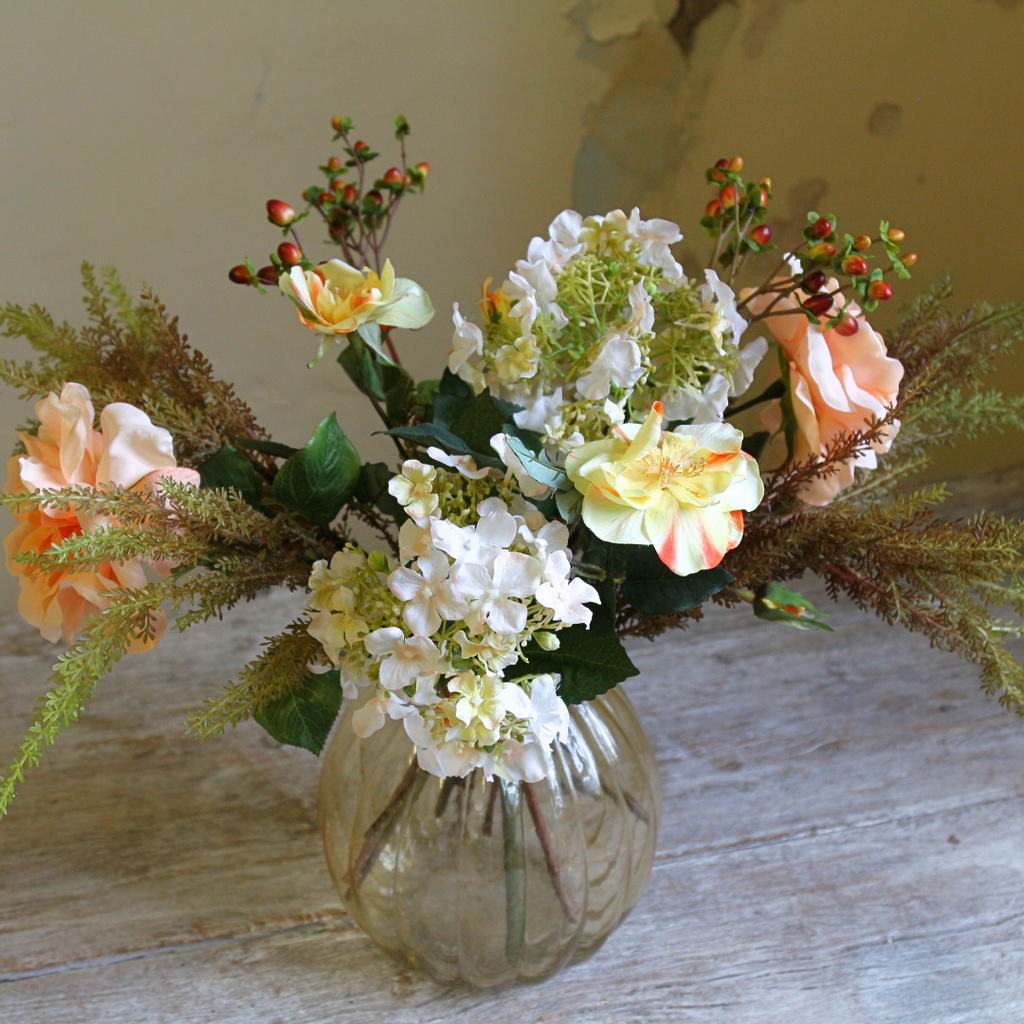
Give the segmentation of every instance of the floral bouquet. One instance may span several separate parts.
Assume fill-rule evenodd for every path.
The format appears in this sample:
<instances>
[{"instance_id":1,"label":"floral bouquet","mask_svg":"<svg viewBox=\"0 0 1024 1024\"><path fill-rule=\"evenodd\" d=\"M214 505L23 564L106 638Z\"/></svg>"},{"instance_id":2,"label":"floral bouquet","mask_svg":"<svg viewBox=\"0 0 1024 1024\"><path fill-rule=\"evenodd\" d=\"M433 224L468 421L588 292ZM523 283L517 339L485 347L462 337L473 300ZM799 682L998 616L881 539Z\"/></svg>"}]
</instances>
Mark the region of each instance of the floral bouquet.
<instances>
[{"instance_id":1,"label":"floral bouquet","mask_svg":"<svg viewBox=\"0 0 1024 1024\"><path fill-rule=\"evenodd\" d=\"M714 192L702 222L712 238L711 264L692 279L672 254L677 225L616 210L599 217L562 211L497 290L484 282L477 323L454 307L453 348L440 378L416 382L400 362L401 331L422 328L435 313L427 294L383 258L391 223L402 200L424 190L430 166L406 162L407 121L395 119L401 163L373 179L374 153L343 117L332 120L338 146L300 212L272 199L267 216L285 235L267 267L235 266L231 281L284 294L319 345L310 366L330 353L373 408L397 453L396 464L363 462L331 411L301 448L271 438L148 291L133 305L113 272L84 271L88 327L56 324L41 306L0 309L4 335L26 338L40 354L35 364L0 363L0 377L38 402L14 452L3 498L17 523L5 543L8 567L20 583L19 612L48 639L67 643L0 794L6 812L16 785L118 659L156 646L169 622L179 632L275 585L308 590L308 612L266 640L259 656L187 721L205 738L252 716L276 739L321 753L344 700L346 718L335 732L358 790L372 766L357 744L398 735L402 766L355 828L352 860L334 876L348 901L385 861L382 852L430 777L438 778L437 819L457 796L465 830L475 780L488 789L477 837L489 835L499 793L504 823L504 951L525 949L525 913L512 897L529 852L516 854L515 815L522 800L563 924L587 916L573 893L572 858L556 850L557 788L545 806L538 785L590 757L575 739L592 702L609 736L632 710L603 696L636 672L621 639L654 636L700 619L704 602L750 607L761 620L829 631L824 615L785 584L810 570L863 606L981 665L984 690L1021 711L1024 674L1002 644L1022 631L1003 611L1024 615L1024 527L986 515L955 523L936 518L942 487L912 488L935 448L994 429L1024 428L1024 402L982 389L981 381L1024 328L1024 304L948 313L945 280L916 302L884 338L868 319L918 259L884 220L875 234L839 234L835 217L809 212L802 244L777 258L770 228L771 180L745 181L742 159L721 160L706 173ZM658 809L655 778L645 802L624 785L615 790L652 845ZM343 256L314 264L298 235L304 218L321 223ZM766 275L740 288L749 267L767 255Z\"/></svg>"}]
</instances>

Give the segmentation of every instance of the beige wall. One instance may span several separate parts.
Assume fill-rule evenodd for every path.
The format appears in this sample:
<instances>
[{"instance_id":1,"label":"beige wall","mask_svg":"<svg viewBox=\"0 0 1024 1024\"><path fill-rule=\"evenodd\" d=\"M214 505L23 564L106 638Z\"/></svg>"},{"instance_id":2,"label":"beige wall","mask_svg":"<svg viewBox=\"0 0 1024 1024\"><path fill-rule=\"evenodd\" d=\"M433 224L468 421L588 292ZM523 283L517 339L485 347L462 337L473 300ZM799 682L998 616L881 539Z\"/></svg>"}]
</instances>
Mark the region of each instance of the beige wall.
<instances>
[{"instance_id":1,"label":"beige wall","mask_svg":"<svg viewBox=\"0 0 1024 1024\"><path fill-rule=\"evenodd\" d=\"M451 301L474 302L482 277L503 275L534 235L570 200L589 210L640 202L647 213L680 220L692 271L705 246L696 223L707 196L700 174L710 160L740 151L755 174L771 174L779 197L776 229L810 200L839 215L845 227L870 228L878 213L890 214L922 256L916 283L946 268L955 272L961 299L1024 295L1024 271L1016 247L1024 232L1019 185L1024 107L1018 72L1024 53L1024 5L1017 0L724 0L686 0L685 11L714 9L690 37L675 23L689 56L667 27L678 7L674 0L430 0L306 3L95 0L5 0L0 35L0 231L4 240L0 300L43 301L59 317L80 321L79 260L118 265L132 290L148 281L281 441L301 444L319 418L333 409L369 458L388 453L339 368L330 363L307 372L311 343L282 300L229 285L225 271L247 253L259 264L280 238L263 219L263 202L272 196L294 201L329 153L329 116L347 112L368 140L387 142L392 114L403 111L414 125L409 154L433 165L428 191L403 211L390 252L399 272L422 282L440 312L432 325L405 341L414 374L435 376L450 338ZM972 446L965 457L974 465L1024 461L1019 437ZM0 392L0 437L7 437L28 410ZM1024 386L1024 354L1001 375L1013 387ZM2 579L0 603L10 604L14 589ZM15 343L4 342L8 356L25 354Z\"/></svg>"}]
</instances>

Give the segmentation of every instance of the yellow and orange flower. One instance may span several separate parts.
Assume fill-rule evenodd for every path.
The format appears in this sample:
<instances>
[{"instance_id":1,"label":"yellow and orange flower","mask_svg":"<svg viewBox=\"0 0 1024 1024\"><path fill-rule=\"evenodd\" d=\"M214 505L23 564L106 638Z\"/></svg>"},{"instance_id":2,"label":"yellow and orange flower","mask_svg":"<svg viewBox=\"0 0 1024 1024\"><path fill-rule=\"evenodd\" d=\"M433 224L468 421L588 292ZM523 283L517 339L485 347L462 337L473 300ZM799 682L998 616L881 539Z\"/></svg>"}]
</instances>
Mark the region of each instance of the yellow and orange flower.
<instances>
[{"instance_id":1,"label":"yellow and orange flower","mask_svg":"<svg viewBox=\"0 0 1024 1024\"><path fill-rule=\"evenodd\" d=\"M614 436L582 445L567 455L566 472L583 497L582 518L596 536L611 543L653 545L662 561L677 575L687 575L718 565L727 551L737 546L743 535L743 512L756 509L764 494L757 463L741 450L743 434L729 424L715 423L679 427L675 433L661 430L663 412L658 402L644 423L615 426Z\"/></svg>"},{"instance_id":2,"label":"yellow and orange flower","mask_svg":"<svg viewBox=\"0 0 1024 1024\"><path fill-rule=\"evenodd\" d=\"M385 326L414 329L424 326L434 316L434 310L427 295L419 285L408 279L396 278L390 260L386 261L380 275L369 269L360 272L343 261L335 259L321 264L311 271L297 266L279 277L279 287L296 305L299 320L310 329L326 335L349 334L365 323L375 321Z\"/></svg>"},{"instance_id":3,"label":"yellow and orange flower","mask_svg":"<svg viewBox=\"0 0 1024 1024\"><path fill-rule=\"evenodd\" d=\"M6 490L16 494L39 490L57 490L71 486L140 488L159 485L161 477L199 486L199 475L194 470L176 467L171 434L153 424L143 411L125 403L111 403L100 413L101 430L93 429L94 409L87 389L78 383L66 383L59 397L52 392L35 406L40 425L37 435L20 434L28 455L9 459ZM147 584L144 568L138 559L104 565L95 570L42 572L14 559L19 553L41 553L71 537L110 525L112 521L71 510L45 507L31 510L14 508L17 525L4 541L8 570L19 579L20 593L18 607L22 616L53 643L62 636L69 642L85 619L106 607L110 588L139 589ZM156 646L167 623L162 612L154 622L154 640L133 644L132 652ZM152 567L165 575L172 566L161 564Z\"/></svg>"}]
</instances>

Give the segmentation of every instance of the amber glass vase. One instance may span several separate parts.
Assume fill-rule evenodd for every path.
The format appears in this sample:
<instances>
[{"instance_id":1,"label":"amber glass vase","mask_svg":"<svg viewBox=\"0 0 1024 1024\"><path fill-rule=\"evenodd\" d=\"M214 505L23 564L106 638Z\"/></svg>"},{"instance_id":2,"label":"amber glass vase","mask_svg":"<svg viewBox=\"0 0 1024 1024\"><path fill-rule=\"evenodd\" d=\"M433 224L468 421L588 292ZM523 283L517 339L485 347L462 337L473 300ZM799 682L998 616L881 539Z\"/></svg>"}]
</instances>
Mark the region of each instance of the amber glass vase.
<instances>
[{"instance_id":1,"label":"amber glass vase","mask_svg":"<svg viewBox=\"0 0 1024 1024\"><path fill-rule=\"evenodd\" d=\"M325 754L319 789L319 814L327 861L334 883L352 917L382 950L446 983L461 982L480 987L543 981L564 967L593 955L636 903L651 872L661 811L661 793L654 757L629 699L620 687L590 702L572 707L568 742L553 744L549 776L535 784L486 781L479 769L464 778L439 779L421 770L401 722L391 721L365 741L353 735L350 718L358 703L348 705Z\"/></svg>"}]
</instances>

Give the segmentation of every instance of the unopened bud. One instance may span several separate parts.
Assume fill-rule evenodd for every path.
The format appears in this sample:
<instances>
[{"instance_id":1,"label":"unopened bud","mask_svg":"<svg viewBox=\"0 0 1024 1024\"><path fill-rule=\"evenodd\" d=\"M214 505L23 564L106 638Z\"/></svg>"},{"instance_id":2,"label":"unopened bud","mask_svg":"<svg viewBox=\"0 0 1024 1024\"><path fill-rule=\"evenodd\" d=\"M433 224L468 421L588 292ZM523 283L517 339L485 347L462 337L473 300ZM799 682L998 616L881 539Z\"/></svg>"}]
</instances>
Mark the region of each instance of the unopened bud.
<instances>
[{"instance_id":1,"label":"unopened bud","mask_svg":"<svg viewBox=\"0 0 1024 1024\"><path fill-rule=\"evenodd\" d=\"M546 651L553 651L559 649L560 645L560 641L556 634L548 631L541 631L533 634L534 638L539 646Z\"/></svg>"},{"instance_id":2,"label":"unopened bud","mask_svg":"<svg viewBox=\"0 0 1024 1024\"><path fill-rule=\"evenodd\" d=\"M426 160L415 165L417 169L421 174L425 179L429 175L430 171L430 164Z\"/></svg>"},{"instance_id":3,"label":"unopened bud","mask_svg":"<svg viewBox=\"0 0 1024 1024\"><path fill-rule=\"evenodd\" d=\"M336 115L331 118L331 122L332 128L336 131L340 131L343 123L341 116Z\"/></svg>"},{"instance_id":4,"label":"unopened bud","mask_svg":"<svg viewBox=\"0 0 1024 1024\"><path fill-rule=\"evenodd\" d=\"M356 202L358 198L358 190L352 185L350 184L345 186L343 193L343 200L347 203L351 204Z\"/></svg>"},{"instance_id":5,"label":"unopened bud","mask_svg":"<svg viewBox=\"0 0 1024 1024\"><path fill-rule=\"evenodd\" d=\"M835 326L834 330L842 336L849 337L857 333L859 329L859 323L848 314Z\"/></svg>"},{"instance_id":6,"label":"unopened bud","mask_svg":"<svg viewBox=\"0 0 1024 1024\"><path fill-rule=\"evenodd\" d=\"M859 235L854 241L854 247L860 252L866 252L871 248L872 240L869 235Z\"/></svg>"},{"instance_id":7,"label":"unopened bud","mask_svg":"<svg viewBox=\"0 0 1024 1024\"><path fill-rule=\"evenodd\" d=\"M257 280L261 283L272 287L278 285L279 275L278 271L274 266L270 265L260 268L257 272Z\"/></svg>"},{"instance_id":8,"label":"unopened bud","mask_svg":"<svg viewBox=\"0 0 1024 1024\"><path fill-rule=\"evenodd\" d=\"M824 272L820 270L815 270L808 274L803 280L802 287L805 291L813 293L818 292L826 285L827 278Z\"/></svg>"},{"instance_id":9,"label":"unopened bud","mask_svg":"<svg viewBox=\"0 0 1024 1024\"><path fill-rule=\"evenodd\" d=\"M762 224L756 228L751 233L751 239L760 246L768 244L771 238L772 234L770 227L766 224Z\"/></svg>"},{"instance_id":10,"label":"unopened bud","mask_svg":"<svg viewBox=\"0 0 1024 1024\"><path fill-rule=\"evenodd\" d=\"M842 263L842 268L845 273L851 276L859 276L865 274L868 268L867 262L862 256L851 254L846 257Z\"/></svg>"},{"instance_id":11,"label":"unopened bud","mask_svg":"<svg viewBox=\"0 0 1024 1024\"><path fill-rule=\"evenodd\" d=\"M770 191L772 187L772 182L771 178L766 176L757 183Z\"/></svg>"},{"instance_id":12,"label":"unopened bud","mask_svg":"<svg viewBox=\"0 0 1024 1024\"><path fill-rule=\"evenodd\" d=\"M832 297L826 294L817 294L808 297L803 303L803 307L817 317L822 317L832 308L833 302Z\"/></svg>"},{"instance_id":13,"label":"unopened bud","mask_svg":"<svg viewBox=\"0 0 1024 1024\"><path fill-rule=\"evenodd\" d=\"M901 256L901 260L905 266L913 266L918 260L918 254L915 252L909 252Z\"/></svg>"},{"instance_id":14,"label":"unopened bud","mask_svg":"<svg viewBox=\"0 0 1024 1024\"><path fill-rule=\"evenodd\" d=\"M899 229L892 228L888 231L887 236L891 242L898 243L905 239L905 232Z\"/></svg>"},{"instance_id":15,"label":"unopened bud","mask_svg":"<svg viewBox=\"0 0 1024 1024\"><path fill-rule=\"evenodd\" d=\"M887 301L892 295L892 288L887 282L880 280L875 280L870 283L867 292L868 297L877 301Z\"/></svg>"},{"instance_id":16,"label":"unopened bud","mask_svg":"<svg viewBox=\"0 0 1024 1024\"><path fill-rule=\"evenodd\" d=\"M729 160L727 166L728 170L736 172L742 170L744 163L743 157L735 156Z\"/></svg>"},{"instance_id":17,"label":"unopened bud","mask_svg":"<svg viewBox=\"0 0 1024 1024\"><path fill-rule=\"evenodd\" d=\"M289 242L283 242L278 247L277 254L281 261L286 266L293 266L298 264L302 258L302 253L300 249L296 244Z\"/></svg>"},{"instance_id":18,"label":"unopened bud","mask_svg":"<svg viewBox=\"0 0 1024 1024\"><path fill-rule=\"evenodd\" d=\"M327 162L327 169L333 173L341 169L342 163L338 156L331 156Z\"/></svg>"},{"instance_id":19,"label":"unopened bud","mask_svg":"<svg viewBox=\"0 0 1024 1024\"><path fill-rule=\"evenodd\" d=\"M387 185L399 185L404 183L404 176L400 170L396 167L392 167L385 172L382 180Z\"/></svg>"},{"instance_id":20,"label":"unopened bud","mask_svg":"<svg viewBox=\"0 0 1024 1024\"><path fill-rule=\"evenodd\" d=\"M365 201L377 206L383 205L383 196L378 190L372 190L365 196Z\"/></svg>"},{"instance_id":21,"label":"unopened bud","mask_svg":"<svg viewBox=\"0 0 1024 1024\"><path fill-rule=\"evenodd\" d=\"M247 285L251 284L252 279L248 268L244 263L231 268L229 272L229 279L233 282L238 284Z\"/></svg>"},{"instance_id":22,"label":"unopened bud","mask_svg":"<svg viewBox=\"0 0 1024 1024\"><path fill-rule=\"evenodd\" d=\"M825 238L831 234L833 230L833 226L831 221L823 217L815 221L812 226L811 230L813 237L820 239Z\"/></svg>"},{"instance_id":23,"label":"unopened bud","mask_svg":"<svg viewBox=\"0 0 1024 1024\"><path fill-rule=\"evenodd\" d=\"M721 204L724 209L729 209L735 206L736 198L735 189L731 186L725 186L720 192L718 197Z\"/></svg>"},{"instance_id":24,"label":"unopened bud","mask_svg":"<svg viewBox=\"0 0 1024 1024\"><path fill-rule=\"evenodd\" d=\"M376 550L370 552L367 556L367 563L370 568L376 572L387 572L389 568L387 554L382 551Z\"/></svg>"},{"instance_id":25,"label":"unopened bud","mask_svg":"<svg viewBox=\"0 0 1024 1024\"><path fill-rule=\"evenodd\" d=\"M287 226L294 220L296 215L294 210L285 202L278 200L269 200L266 205L268 218L271 222L278 226L283 227Z\"/></svg>"},{"instance_id":26,"label":"unopened bud","mask_svg":"<svg viewBox=\"0 0 1024 1024\"><path fill-rule=\"evenodd\" d=\"M359 140L354 143L353 149L356 153L360 153L370 150L368 145L365 141Z\"/></svg>"},{"instance_id":27,"label":"unopened bud","mask_svg":"<svg viewBox=\"0 0 1024 1024\"><path fill-rule=\"evenodd\" d=\"M705 212L706 216L715 217L722 209L722 203L717 199L713 199L707 204Z\"/></svg>"}]
</instances>

